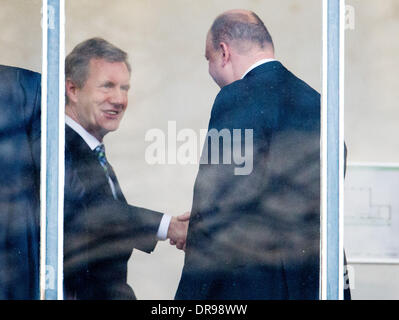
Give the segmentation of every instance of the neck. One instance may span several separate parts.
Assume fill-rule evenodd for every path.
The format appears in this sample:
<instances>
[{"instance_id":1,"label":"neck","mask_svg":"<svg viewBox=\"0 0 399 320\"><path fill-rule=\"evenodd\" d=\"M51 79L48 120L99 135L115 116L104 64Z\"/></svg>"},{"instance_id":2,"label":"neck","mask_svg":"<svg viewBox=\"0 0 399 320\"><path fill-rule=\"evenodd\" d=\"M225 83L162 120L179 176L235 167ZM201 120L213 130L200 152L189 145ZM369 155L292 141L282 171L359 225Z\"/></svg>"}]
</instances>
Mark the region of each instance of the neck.
<instances>
[{"instance_id":1,"label":"neck","mask_svg":"<svg viewBox=\"0 0 399 320\"><path fill-rule=\"evenodd\" d=\"M275 59L275 56L273 52L258 52L250 55L242 56L241 55L241 59L238 59L238 62L234 71L235 80L237 80L241 79L245 72L253 65L259 61L265 59Z\"/></svg>"},{"instance_id":2,"label":"neck","mask_svg":"<svg viewBox=\"0 0 399 320\"><path fill-rule=\"evenodd\" d=\"M100 135L99 133L94 130L91 130L89 126L86 125L80 121L80 118L77 113L75 108L69 104L67 104L65 108L65 114L68 116L83 127L88 133L95 137L98 141L102 143L104 135Z\"/></svg>"},{"instance_id":3,"label":"neck","mask_svg":"<svg viewBox=\"0 0 399 320\"><path fill-rule=\"evenodd\" d=\"M74 111L73 107L69 104L68 103L65 107L65 114L75 121L76 122L82 125L78 119L78 118L75 112Z\"/></svg>"}]
</instances>

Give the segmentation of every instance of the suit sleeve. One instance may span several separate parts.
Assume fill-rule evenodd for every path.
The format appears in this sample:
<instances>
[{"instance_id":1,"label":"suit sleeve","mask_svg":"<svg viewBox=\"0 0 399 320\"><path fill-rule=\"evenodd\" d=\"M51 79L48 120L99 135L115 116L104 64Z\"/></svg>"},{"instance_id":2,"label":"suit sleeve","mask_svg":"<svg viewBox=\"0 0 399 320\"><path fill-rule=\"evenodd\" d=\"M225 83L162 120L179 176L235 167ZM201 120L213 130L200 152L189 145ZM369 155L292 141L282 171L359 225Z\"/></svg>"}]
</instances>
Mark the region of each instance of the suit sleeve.
<instances>
[{"instance_id":1,"label":"suit sleeve","mask_svg":"<svg viewBox=\"0 0 399 320\"><path fill-rule=\"evenodd\" d=\"M142 251L147 253L151 253L154 249L158 241L157 237L157 233L163 214L155 211L122 203L122 211L126 207L128 211L129 227L128 231L132 237L132 241L134 248Z\"/></svg>"},{"instance_id":2,"label":"suit sleeve","mask_svg":"<svg viewBox=\"0 0 399 320\"><path fill-rule=\"evenodd\" d=\"M27 74L21 78L21 84L24 91L31 94L26 94L26 103L24 107L27 135L30 143L32 156L35 168L35 173L38 178L37 181L37 188L40 189L40 174L41 140L41 78L40 74L22 71Z\"/></svg>"},{"instance_id":3,"label":"suit sleeve","mask_svg":"<svg viewBox=\"0 0 399 320\"><path fill-rule=\"evenodd\" d=\"M104 201L100 199L96 199L90 202L85 202L89 234L96 237L95 241L112 242L117 242L116 246L126 245L126 250L130 251L134 248L149 253L153 251L157 243L157 231L162 217L161 213L127 204L120 201L110 200Z\"/></svg>"},{"instance_id":4,"label":"suit sleeve","mask_svg":"<svg viewBox=\"0 0 399 320\"><path fill-rule=\"evenodd\" d=\"M39 258L39 206L38 177L35 173L32 158L32 148L29 133L31 132L33 119L40 111L40 106L35 103L37 94L40 89L40 76L30 71L12 67L0 66L0 108L2 112L0 118L0 182L0 232L0 298L5 299L36 299L38 290Z\"/></svg>"}]
</instances>

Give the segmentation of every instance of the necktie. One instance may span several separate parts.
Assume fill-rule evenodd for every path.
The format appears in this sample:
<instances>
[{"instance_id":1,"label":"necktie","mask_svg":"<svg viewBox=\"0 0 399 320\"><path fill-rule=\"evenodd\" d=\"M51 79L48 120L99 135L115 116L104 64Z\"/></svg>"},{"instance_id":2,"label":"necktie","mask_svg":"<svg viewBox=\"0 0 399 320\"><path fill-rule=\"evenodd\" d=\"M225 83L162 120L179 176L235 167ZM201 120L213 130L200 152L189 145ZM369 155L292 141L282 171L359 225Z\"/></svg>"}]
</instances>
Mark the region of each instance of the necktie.
<instances>
[{"instance_id":1,"label":"necktie","mask_svg":"<svg viewBox=\"0 0 399 320\"><path fill-rule=\"evenodd\" d=\"M104 170L104 172L111 188L111 189L114 199L118 199L116 192L114 183L113 182L109 173L109 165L106 158L105 153L105 147L103 144L99 144L94 150L100 163Z\"/></svg>"}]
</instances>

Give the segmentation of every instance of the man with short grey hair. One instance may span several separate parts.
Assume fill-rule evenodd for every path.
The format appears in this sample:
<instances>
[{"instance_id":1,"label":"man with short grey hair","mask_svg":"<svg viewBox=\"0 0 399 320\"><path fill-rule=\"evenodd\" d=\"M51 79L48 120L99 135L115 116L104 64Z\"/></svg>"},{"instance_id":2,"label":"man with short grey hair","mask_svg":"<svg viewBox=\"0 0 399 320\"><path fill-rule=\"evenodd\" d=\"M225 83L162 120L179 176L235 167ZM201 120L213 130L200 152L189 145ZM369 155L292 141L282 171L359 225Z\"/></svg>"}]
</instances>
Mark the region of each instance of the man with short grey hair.
<instances>
[{"instance_id":1,"label":"man with short grey hair","mask_svg":"<svg viewBox=\"0 0 399 320\"><path fill-rule=\"evenodd\" d=\"M77 45L70 54L66 57L65 66L65 74L66 78L74 82L78 87L82 88L88 76L91 59L103 59L109 62L123 62L126 66L130 74L131 72L131 67L129 62L127 53L102 38L91 38ZM66 94L66 103L68 106L68 97Z\"/></svg>"},{"instance_id":2,"label":"man with short grey hair","mask_svg":"<svg viewBox=\"0 0 399 320\"><path fill-rule=\"evenodd\" d=\"M75 47L66 59L66 145L65 160L68 168L74 171L77 183L65 186L65 193L71 201L65 202L65 249L64 272L66 297L72 299L135 299L134 292L127 283L127 264L134 247L148 253L153 251L158 240L170 239L178 248L183 249L186 237L188 214L178 219L157 212L129 205L122 192L113 169L107 160L103 140L104 136L110 132L117 130L127 107L131 70L126 53L105 40L100 38L93 38L85 41Z\"/></svg>"},{"instance_id":3,"label":"man with short grey hair","mask_svg":"<svg viewBox=\"0 0 399 320\"><path fill-rule=\"evenodd\" d=\"M253 130L253 171L246 175L235 175L234 162L218 164L210 163L201 164L195 184L193 202L186 246L185 262L179 286L176 295L176 299L319 299L320 183L320 95L313 89L286 69L275 57L273 41L265 25L255 13L245 10L230 10L217 17L207 35L205 56L209 64L209 73L221 89L215 100L212 110L208 130ZM206 143L203 153L210 157L212 150ZM217 150L220 154L225 150Z\"/></svg>"}]
</instances>

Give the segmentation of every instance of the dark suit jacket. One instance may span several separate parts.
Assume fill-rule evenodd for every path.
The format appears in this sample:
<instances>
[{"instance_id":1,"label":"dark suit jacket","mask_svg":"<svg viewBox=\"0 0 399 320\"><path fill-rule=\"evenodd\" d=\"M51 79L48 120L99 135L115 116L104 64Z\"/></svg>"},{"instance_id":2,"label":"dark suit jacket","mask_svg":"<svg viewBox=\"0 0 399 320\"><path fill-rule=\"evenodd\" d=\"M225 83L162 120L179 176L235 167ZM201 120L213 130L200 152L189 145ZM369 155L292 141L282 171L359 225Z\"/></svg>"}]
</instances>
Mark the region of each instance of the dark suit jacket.
<instances>
[{"instance_id":1,"label":"dark suit jacket","mask_svg":"<svg viewBox=\"0 0 399 320\"><path fill-rule=\"evenodd\" d=\"M253 169L250 175L236 176L233 171L237 166L232 159L232 164L201 164L195 184L192 213L189 227L185 263L175 299L318 299L319 290L320 170L320 95L305 83L290 72L279 62L270 62L254 68L244 78L223 88L214 102L208 130L215 129L253 129ZM223 151L219 150L221 158Z\"/></svg>"},{"instance_id":2,"label":"dark suit jacket","mask_svg":"<svg viewBox=\"0 0 399 320\"><path fill-rule=\"evenodd\" d=\"M122 193L114 173L111 167L111 177L115 183L118 200L114 200L111 190L103 170L95 154L78 134L66 125L66 179L73 181L72 185L65 185L65 213L65 250L64 273L67 296L79 299L135 299L133 291L127 283L127 263L134 248L150 253L157 243L156 234L162 217L160 213L128 205Z\"/></svg>"},{"instance_id":3,"label":"dark suit jacket","mask_svg":"<svg viewBox=\"0 0 399 320\"><path fill-rule=\"evenodd\" d=\"M39 299L39 174L34 165L34 141L38 141L37 147L40 155L40 114L41 92L41 79L39 74L19 68L0 66L0 210L0 299Z\"/></svg>"}]
</instances>

